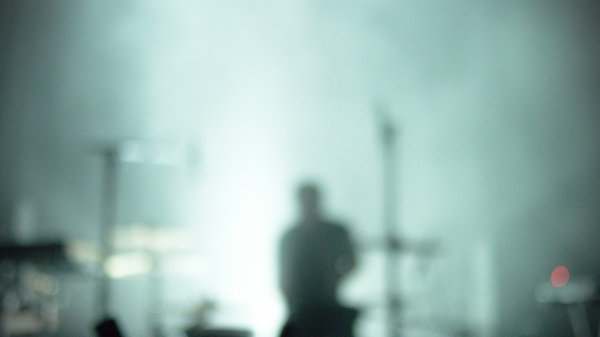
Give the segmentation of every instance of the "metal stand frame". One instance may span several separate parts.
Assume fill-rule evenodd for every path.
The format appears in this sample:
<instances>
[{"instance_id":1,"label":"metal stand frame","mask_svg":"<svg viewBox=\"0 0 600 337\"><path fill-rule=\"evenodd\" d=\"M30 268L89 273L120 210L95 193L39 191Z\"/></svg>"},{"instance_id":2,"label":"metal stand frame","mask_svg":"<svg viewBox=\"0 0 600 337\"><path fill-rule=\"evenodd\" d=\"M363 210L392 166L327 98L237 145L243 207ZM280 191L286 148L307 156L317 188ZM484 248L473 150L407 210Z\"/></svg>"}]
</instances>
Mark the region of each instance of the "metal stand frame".
<instances>
[{"instance_id":1,"label":"metal stand frame","mask_svg":"<svg viewBox=\"0 0 600 337\"><path fill-rule=\"evenodd\" d=\"M117 193L118 183L117 179L118 173L118 149L114 147L109 147L102 153L104 161L104 171L103 188L102 205L101 209L102 213L102 220L100 230L100 249L101 277L98 289L97 299L100 312L101 319L106 319L110 317L110 307L111 281L109 276L104 269L105 264L107 260L113 252L112 242L112 238L117 218Z\"/></svg>"}]
</instances>

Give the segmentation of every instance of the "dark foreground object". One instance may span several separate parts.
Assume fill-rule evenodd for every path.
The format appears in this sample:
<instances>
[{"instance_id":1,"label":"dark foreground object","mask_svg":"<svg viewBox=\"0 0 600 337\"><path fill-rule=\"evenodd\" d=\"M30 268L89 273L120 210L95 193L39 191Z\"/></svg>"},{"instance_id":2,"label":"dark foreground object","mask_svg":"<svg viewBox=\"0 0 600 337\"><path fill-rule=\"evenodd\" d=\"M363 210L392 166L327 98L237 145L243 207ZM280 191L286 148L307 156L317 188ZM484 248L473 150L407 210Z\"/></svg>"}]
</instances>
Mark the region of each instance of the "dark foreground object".
<instances>
[{"instance_id":1,"label":"dark foreground object","mask_svg":"<svg viewBox=\"0 0 600 337\"><path fill-rule=\"evenodd\" d=\"M355 309L338 306L332 308L310 312L302 316L291 316L282 330L280 337L350 337L354 336L353 331L353 327L359 312Z\"/></svg>"},{"instance_id":2,"label":"dark foreground object","mask_svg":"<svg viewBox=\"0 0 600 337\"><path fill-rule=\"evenodd\" d=\"M204 329L200 327L194 327L186 330L185 332L188 337L252 337L252 333L246 330L230 329Z\"/></svg>"},{"instance_id":3,"label":"dark foreground object","mask_svg":"<svg viewBox=\"0 0 600 337\"><path fill-rule=\"evenodd\" d=\"M95 328L96 334L97 332L98 337L123 337L123 334L121 333L115 320L111 318L109 318L100 322Z\"/></svg>"}]
</instances>

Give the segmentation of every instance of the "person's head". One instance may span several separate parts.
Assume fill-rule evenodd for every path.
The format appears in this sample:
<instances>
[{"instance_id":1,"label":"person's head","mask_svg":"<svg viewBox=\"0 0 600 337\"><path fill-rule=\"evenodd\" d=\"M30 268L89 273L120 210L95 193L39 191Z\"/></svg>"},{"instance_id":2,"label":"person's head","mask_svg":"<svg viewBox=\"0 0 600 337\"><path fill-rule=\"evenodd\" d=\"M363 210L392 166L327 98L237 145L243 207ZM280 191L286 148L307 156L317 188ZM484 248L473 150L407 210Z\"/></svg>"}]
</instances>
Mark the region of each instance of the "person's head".
<instances>
[{"instance_id":1,"label":"person's head","mask_svg":"<svg viewBox=\"0 0 600 337\"><path fill-rule=\"evenodd\" d=\"M320 204L320 191L317 185L311 182L307 182L300 185L298 189L297 195L300 209L301 217L306 220L313 220L319 218L321 209Z\"/></svg>"}]
</instances>

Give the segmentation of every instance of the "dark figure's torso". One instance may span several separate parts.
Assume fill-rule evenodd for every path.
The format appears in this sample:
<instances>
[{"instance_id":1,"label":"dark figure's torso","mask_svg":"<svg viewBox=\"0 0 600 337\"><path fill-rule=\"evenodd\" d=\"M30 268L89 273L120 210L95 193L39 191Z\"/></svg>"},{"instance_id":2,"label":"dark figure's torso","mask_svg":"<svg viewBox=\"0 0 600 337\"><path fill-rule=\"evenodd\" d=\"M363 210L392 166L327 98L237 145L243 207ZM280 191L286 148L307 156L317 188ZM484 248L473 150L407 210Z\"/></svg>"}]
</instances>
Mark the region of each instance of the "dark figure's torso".
<instances>
[{"instance_id":1,"label":"dark figure's torso","mask_svg":"<svg viewBox=\"0 0 600 337\"><path fill-rule=\"evenodd\" d=\"M338 306L311 311L306 313L302 316L290 316L279 337L352 337L354 324L358 315L358 311L354 309Z\"/></svg>"},{"instance_id":2,"label":"dark figure's torso","mask_svg":"<svg viewBox=\"0 0 600 337\"><path fill-rule=\"evenodd\" d=\"M280 252L280 279L282 290L286 298L290 318L281 336L342 337L351 337L352 326L357 315L356 310L340 307L336 300L336 292L340 280L354 265L354 254L348 233L342 226L331 223L321 223L313 225L299 225L290 230L281 241Z\"/></svg>"}]
</instances>

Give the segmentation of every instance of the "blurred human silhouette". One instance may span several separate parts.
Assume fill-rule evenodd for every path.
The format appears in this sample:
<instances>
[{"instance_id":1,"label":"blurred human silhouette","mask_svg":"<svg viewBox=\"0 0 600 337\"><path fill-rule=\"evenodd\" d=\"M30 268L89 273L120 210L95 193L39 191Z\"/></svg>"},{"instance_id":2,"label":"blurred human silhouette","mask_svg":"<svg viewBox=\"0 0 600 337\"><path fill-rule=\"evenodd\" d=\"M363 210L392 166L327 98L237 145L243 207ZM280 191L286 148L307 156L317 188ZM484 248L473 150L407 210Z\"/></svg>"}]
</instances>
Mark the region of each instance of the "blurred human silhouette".
<instances>
[{"instance_id":1,"label":"blurred human silhouette","mask_svg":"<svg viewBox=\"0 0 600 337\"><path fill-rule=\"evenodd\" d=\"M358 314L357 310L341 306L337 300L337 289L340 282L354 267L356 262L354 249L348 232L341 224L326 220L322 215L319 187L312 183L305 183L298 189L299 221L283 237L280 243L279 252L280 287L286 299L289 317L281 333L280 337L353 337L353 326Z\"/></svg>"}]
</instances>

